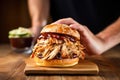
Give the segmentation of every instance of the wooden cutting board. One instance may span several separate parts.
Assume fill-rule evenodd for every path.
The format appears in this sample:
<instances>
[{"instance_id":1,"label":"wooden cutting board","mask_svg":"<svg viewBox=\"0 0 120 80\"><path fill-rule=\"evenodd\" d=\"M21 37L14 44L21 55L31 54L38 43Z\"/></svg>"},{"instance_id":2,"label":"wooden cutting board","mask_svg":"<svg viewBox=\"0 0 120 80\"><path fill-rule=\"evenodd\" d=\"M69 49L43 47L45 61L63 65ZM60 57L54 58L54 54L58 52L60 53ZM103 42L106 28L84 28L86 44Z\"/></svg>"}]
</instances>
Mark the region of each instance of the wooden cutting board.
<instances>
[{"instance_id":1,"label":"wooden cutting board","mask_svg":"<svg viewBox=\"0 0 120 80\"><path fill-rule=\"evenodd\" d=\"M98 66L94 63L90 61L86 60L81 60L78 62L80 63L72 67L60 68L45 67L40 67L35 65L35 62L31 59L27 59L26 64L24 71L26 75L37 74L37 75L42 74L98 74L99 70Z\"/></svg>"}]
</instances>

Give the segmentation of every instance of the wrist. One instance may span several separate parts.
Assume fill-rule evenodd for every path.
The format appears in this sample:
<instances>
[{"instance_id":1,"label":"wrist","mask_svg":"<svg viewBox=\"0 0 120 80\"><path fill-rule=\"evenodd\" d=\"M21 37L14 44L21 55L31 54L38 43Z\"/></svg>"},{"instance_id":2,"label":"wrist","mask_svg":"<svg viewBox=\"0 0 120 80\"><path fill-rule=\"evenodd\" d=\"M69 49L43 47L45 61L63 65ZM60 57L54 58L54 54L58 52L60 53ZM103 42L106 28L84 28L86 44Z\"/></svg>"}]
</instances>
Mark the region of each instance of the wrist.
<instances>
[{"instance_id":1,"label":"wrist","mask_svg":"<svg viewBox=\"0 0 120 80\"><path fill-rule=\"evenodd\" d=\"M39 34L43 27L46 25L47 21L46 20L42 21L38 20L34 20L32 21L32 25L31 29L35 37L39 36Z\"/></svg>"},{"instance_id":2,"label":"wrist","mask_svg":"<svg viewBox=\"0 0 120 80\"><path fill-rule=\"evenodd\" d=\"M42 27L46 25L47 24L47 20L41 20L43 21L39 20L33 20L32 23L32 27Z\"/></svg>"},{"instance_id":3,"label":"wrist","mask_svg":"<svg viewBox=\"0 0 120 80\"><path fill-rule=\"evenodd\" d=\"M100 45L99 45L101 49L100 51L100 55L101 54L108 50L108 45L109 47L108 43L109 45L108 40L105 36L104 38L104 34L99 34L95 36L99 39Z\"/></svg>"}]
</instances>

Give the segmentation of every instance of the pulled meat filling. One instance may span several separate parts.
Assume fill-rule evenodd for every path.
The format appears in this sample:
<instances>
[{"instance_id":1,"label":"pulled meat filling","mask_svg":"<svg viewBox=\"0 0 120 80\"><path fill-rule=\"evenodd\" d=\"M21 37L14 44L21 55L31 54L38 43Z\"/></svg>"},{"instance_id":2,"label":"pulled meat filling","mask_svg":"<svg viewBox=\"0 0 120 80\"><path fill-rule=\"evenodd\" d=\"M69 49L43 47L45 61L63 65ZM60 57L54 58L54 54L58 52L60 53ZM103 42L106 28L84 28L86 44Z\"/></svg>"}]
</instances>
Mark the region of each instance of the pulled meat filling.
<instances>
[{"instance_id":1,"label":"pulled meat filling","mask_svg":"<svg viewBox=\"0 0 120 80\"><path fill-rule=\"evenodd\" d=\"M84 58L84 54L83 49L85 48L81 45L79 40L72 36L64 34L55 33L51 33L47 32L49 33L41 33L40 37L38 38L37 43L34 47L33 50L32 57L34 57L34 55L35 55L41 59L45 60L56 59L66 59L71 58L69 59L78 57L80 58Z\"/></svg>"}]
</instances>

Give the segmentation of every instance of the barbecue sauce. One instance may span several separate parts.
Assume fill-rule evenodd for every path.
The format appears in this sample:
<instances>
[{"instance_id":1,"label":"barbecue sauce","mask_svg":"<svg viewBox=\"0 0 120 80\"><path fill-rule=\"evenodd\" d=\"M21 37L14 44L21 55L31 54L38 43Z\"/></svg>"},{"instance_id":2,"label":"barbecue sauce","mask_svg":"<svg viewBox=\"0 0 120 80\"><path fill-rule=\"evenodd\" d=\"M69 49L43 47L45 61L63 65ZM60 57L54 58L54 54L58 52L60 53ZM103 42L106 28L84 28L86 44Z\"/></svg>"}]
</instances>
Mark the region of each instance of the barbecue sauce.
<instances>
[{"instance_id":1,"label":"barbecue sauce","mask_svg":"<svg viewBox=\"0 0 120 80\"><path fill-rule=\"evenodd\" d=\"M51 38L49 37L55 38L59 40L64 40L66 38L70 40L71 42L75 42L79 40L77 38L70 35L57 33L49 32L45 32L47 33L41 33L38 39L42 39L40 38L46 39Z\"/></svg>"}]
</instances>

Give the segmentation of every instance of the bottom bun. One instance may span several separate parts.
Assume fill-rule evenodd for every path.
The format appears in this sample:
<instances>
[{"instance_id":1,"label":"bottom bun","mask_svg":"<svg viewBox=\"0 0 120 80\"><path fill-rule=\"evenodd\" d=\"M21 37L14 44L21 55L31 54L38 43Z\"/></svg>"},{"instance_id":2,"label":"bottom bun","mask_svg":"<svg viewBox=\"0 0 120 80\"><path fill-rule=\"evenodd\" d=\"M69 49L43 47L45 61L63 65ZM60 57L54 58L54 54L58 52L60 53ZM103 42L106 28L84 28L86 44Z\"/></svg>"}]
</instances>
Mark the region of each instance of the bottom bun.
<instances>
[{"instance_id":1,"label":"bottom bun","mask_svg":"<svg viewBox=\"0 0 120 80\"><path fill-rule=\"evenodd\" d=\"M37 66L41 66L52 67L68 67L73 66L77 64L78 64L79 58L67 59L63 59L57 60L59 59L46 60L39 59L39 58L35 56L34 59L35 62Z\"/></svg>"}]
</instances>

